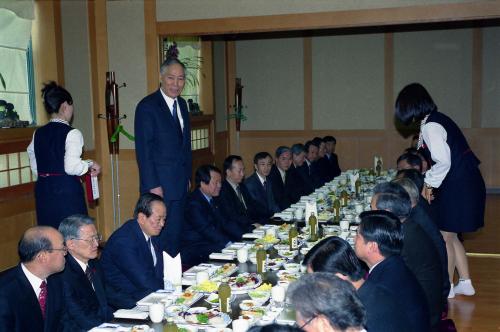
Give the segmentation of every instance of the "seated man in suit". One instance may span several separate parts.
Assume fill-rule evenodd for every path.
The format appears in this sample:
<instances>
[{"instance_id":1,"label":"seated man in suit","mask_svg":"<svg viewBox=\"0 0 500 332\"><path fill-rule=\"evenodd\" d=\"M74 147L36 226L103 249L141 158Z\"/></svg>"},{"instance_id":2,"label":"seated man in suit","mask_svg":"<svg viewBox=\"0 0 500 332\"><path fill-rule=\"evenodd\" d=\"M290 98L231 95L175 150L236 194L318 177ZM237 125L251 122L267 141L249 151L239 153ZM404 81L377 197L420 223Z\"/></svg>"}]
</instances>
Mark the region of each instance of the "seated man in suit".
<instances>
[{"instance_id":1,"label":"seated man in suit","mask_svg":"<svg viewBox=\"0 0 500 332\"><path fill-rule=\"evenodd\" d=\"M255 201L258 213L266 219L270 218L273 214L280 211L279 206L277 205L273 194L271 182L268 178L272 165L272 158L270 154L266 152L259 152L254 157L254 165L255 173L245 180L245 184L253 200Z\"/></svg>"},{"instance_id":2,"label":"seated man in suit","mask_svg":"<svg viewBox=\"0 0 500 332\"><path fill-rule=\"evenodd\" d=\"M330 168L330 164L326 156L326 144L323 139L319 137L315 137L312 141L314 145L318 147L318 154L316 162L316 166L320 182L321 185L333 179L331 176Z\"/></svg>"},{"instance_id":3,"label":"seated man in suit","mask_svg":"<svg viewBox=\"0 0 500 332\"><path fill-rule=\"evenodd\" d=\"M318 158L318 152L319 148L317 144L312 141L307 141L304 146L306 154L305 162L298 170L302 176L305 182L312 186L312 191L317 188L321 187L321 178L319 170L316 162Z\"/></svg>"},{"instance_id":4,"label":"seated man in suit","mask_svg":"<svg viewBox=\"0 0 500 332\"><path fill-rule=\"evenodd\" d=\"M417 188L413 181L407 178L399 178L392 181L402 186L409 195L411 202L411 210L409 219L418 224L424 231L432 241L440 259L443 279L442 292L442 299L443 309L446 305L448 296L450 291L450 283L448 275L448 262L445 242L436 224L427 213L423 207L419 203L419 198L422 191Z\"/></svg>"},{"instance_id":5,"label":"seated man in suit","mask_svg":"<svg viewBox=\"0 0 500 332\"><path fill-rule=\"evenodd\" d=\"M164 287L163 278L163 257L158 236L164 226L167 213L162 197L152 193L143 193L140 197L135 207L134 218L128 221L115 231L108 240L102 254L101 263L104 273L108 303L115 309L124 308L128 309L134 307L137 301L149 294Z\"/></svg>"},{"instance_id":6,"label":"seated man in suit","mask_svg":"<svg viewBox=\"0 0 500 332\"><path fill-rule=\"evenodd\" d=\"M223 166L225 178L222 182L221 188L218 200L218 205L223 215L229 221L238 224L243 233L252 231L255 227L256 223L263 217L259 216L255 207L255 204L243 182L244 178L244 164L241 156L229 155L224 161Z\"/></svg>"},{"instance_id":7,"label":"seated man in suit","mask_svg":"<svg viewBox=\"0 0 500 332\"><path fill-rule=\"evenodd\" d=\"M409 218L411 211L411 203L409 195L399 184L386 182L377 185L374 189L374 193L371 204L372 210L381 210L390 211L399 218L402 224L402 229L404 240L401 255L407 266L412 271L425 293L430 315L430 322L433 329L437 331L443 308L441 297L443 293L443 283L442 268L437 249L431 239L419 225Z\"/></svg>"},{"instance_id":8,"label":"seated man in suit","mask_svg":"<svg viewBox=\"0 0 500 332\"><path fill-rule=\"evenodd\" d=\"M404 331L412 331L417 332L430 331L429 311L425 295L418 281L400 256L404 239L401 223L397 217L388 211L365 211L360 216L361 220L355 239L355 251L358 258L365 262L370 270L367 280L389 292L397 301L398 307L402 309L406 320L410 321L409 325L405 327Z\"/></svg>"},{"instance_id":9,"label":"seated man in suit","mask_svg":"<svg viewBox=\"0 0 500 332\"><path fill-rule=\"evenodd\" d=\"M113 318L111 309L108 306L105 292L104 277L98 261L97 261L99 241L102 237L98 234L92 218L85 215L74 215L64 218L59 227L59 230L63 236L69 253L66 257L66 267L62 274L64 289L64 295L67 318L66 326L73 331L87 331L96 326Z\"/></svg>"},{"instance_id":10,"label":"seated man in suit","mask_svg":"<svg viewBox=\"0 0 500 332\"><path fill-rule=\"evenodd\" d=\"M300 197L308 195L314 191L314 188L311 182L306 180L303 175L301 169L305 162L306 153L304 145L300 143L292 145L291 149L292 155L292 164L289 170L289 179L291 192L290 193L291 201L295 203L300 200Z\"/></svg>"},{"instance_id":11,"label":"seated man in suit","mask_svg":"<svg viewBox=\"0 0 500 332\"><path fill-rule=\"evenodd\" d=\"M417 155L413 153L407 152L406 152L397 158L397 170L410 169L415 169L419 171L421 174L422 170L422 162L421 158Z\"/></svg>"},{"instance_id":12,"label":"seated man in suit","mask_svg":"<svg viewBox=\"0 0 500 332\"><path fill-rule=\"evenodd\" d=\"M317 272L303 275L299 280L291 284L287 292L287 296L291 301L295 309L296 322L300 330L307 332L335 332L339 331L358 332L366 332L365 328L366 322L366 311L362 304L353 287L347 282L330 273L320 272Z\"/></svg>"},{"instance_id":13,"label":"seated man in suit","mask_svg":"<svg viewBox=\"0 0 500 332\"><path fill-rule=\"evenodd\" d=\"M184 267L190 267L199 264L207 260L210 254L214 252L220 252L231 240L231 228L236 225L230 223L225 219L218 206L216 199L219 195L221 187L221 173L219 169L211 165L202 165L196 170L195 177L196 189L189 195L185 211L185 221L182 233L181 244L181 255Z\"/></svg>"},{"instance_id":14,"label":"seated man in suit","mask_svg":"<svg viewBox=\"0 0 500 332\"><path fill-rule=\"evenodd\" d=\"M336 143L336 139L332 136L325 136L323 139L325 143L325 147L326 151L325 156L326 157L330 165L330 169L329 174L332 179L340 175L341 174L341 170L339 166L337 153L335 153Z\"/></svg>"},{"instance_id":15,"label":"seated man in suit","mask_svg":"<svg viewBox=\"0 0 500 332\"><path fill-rule=\"evenodd\" d=\"M25 332L51 332L64 330L64 310L62 281L57 273L64 269L67 250L64 244L62 235L54 228L47 226L36 226L28 229L23 235L18 245L20 264L1 273L0 278L0 331Z\"/></svg>"},{"instance_id":16,"label":"seated man in suit","mask_svg":"<svg viewBox=\"0 0 500 332\"><path fill-rule=\"evenodd\" d=\"M357 291L357 293L366 310L367 316L367 330L373 332L388 332L392 331L397 332L404 331L410 322L398 304L395 297L385 289L363 278L367 271L365 264L360 261L349 243L339 237L333 236L323 240L313 247L306 255L303 263L307 266L308 272L326 272L334 274L338 277L351 283Z\"/></svg>"},{"instance_id":17,"label":"seated man in suit","mask_svg":"<svg viewBox=\"0 0 500 332\"><path fill-rule=\"evenodd\" d=\"M275 163L272 167L269 177L272 185L272 189L275 200L279 207L280 211L284 210L290 206L291 204L297 201L292 202L292 198L290 196L291 191L289 177L289 170L292 163L292 156L290 148L285 146L281 146L277 148L275 155Z\"/></svg>"}]
</instances>

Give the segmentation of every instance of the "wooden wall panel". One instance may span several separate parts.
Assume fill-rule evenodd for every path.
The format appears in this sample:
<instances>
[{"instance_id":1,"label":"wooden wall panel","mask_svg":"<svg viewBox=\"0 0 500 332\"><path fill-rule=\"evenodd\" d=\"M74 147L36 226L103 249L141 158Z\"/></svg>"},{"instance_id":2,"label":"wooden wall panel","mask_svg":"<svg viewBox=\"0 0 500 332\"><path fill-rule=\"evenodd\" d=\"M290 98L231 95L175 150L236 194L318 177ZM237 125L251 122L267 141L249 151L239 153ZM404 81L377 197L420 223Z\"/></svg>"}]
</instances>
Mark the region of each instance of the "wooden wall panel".
<instances>
[{"instance_id":1,"label":"wooden wall panel","mask_svg":"<svg viewBox=\"0 0 500 332\"><path fill-rule=\"evenodd\" d=\"M272 154L278 146L283 145L289 146L298 142L302 143L316 136L322 137L326 135L334 135L337 140L337 153L339 157L339 162L342 169L372 167L373 155L379 155L383 157L385 168L395 168L396 159L404 149L410 146L411 138L405 139L393 130L352 130L326 131L313 130L309 131L241 131L240 153L246 163L246 175L253 173L252 162L254 154L260 151L267 151ZM500 156L497 151L500 144L500 129L463 129L464 133L468 140L472 149L482 162L481 169L487 188L500 188L500 179L498 173L500 169Z\"/></svg>"},{"instance_id":2,"label":"wooden wall panel","mask_svg":"<svg viewBox=\"0 0 500 332\"><path fill-rule=\"evenodd\" d=\"M0 218L0 228L2 231L0 234L0 252L2 253L0 256L0 271L16 265L18 262L17 248L18 242L25 230L35 225L34 199L32 198L25 202L29 206L31 206L31 209L24 210L27 212L12 215L12 216ZM25 204L16 200L16 205L22 206ZM0 206L3 210L5 206Z\"/></svg>"}]
</instances>

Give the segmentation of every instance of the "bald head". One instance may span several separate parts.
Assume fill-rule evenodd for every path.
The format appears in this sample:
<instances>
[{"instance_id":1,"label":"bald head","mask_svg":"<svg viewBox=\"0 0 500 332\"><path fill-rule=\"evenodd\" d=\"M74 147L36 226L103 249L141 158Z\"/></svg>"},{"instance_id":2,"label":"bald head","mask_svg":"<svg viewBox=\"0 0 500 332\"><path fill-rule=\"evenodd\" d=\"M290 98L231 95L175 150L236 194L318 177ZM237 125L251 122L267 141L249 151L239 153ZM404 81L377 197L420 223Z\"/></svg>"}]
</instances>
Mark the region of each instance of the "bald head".
<instances>
[{"instance_id":1,"label":"bald head","mask_svg":"<svg viewBox=\"0 0 500 332\"><path fill-rule=\"evenodd\" d=\"M36 226L26 230L18 244L18 252L21 262L27 266L31 272L37 275L43 279L50 275L61 271L64 269L66 250L61 233L54 228L49 226Z\"/></svg>"}]
</instances>

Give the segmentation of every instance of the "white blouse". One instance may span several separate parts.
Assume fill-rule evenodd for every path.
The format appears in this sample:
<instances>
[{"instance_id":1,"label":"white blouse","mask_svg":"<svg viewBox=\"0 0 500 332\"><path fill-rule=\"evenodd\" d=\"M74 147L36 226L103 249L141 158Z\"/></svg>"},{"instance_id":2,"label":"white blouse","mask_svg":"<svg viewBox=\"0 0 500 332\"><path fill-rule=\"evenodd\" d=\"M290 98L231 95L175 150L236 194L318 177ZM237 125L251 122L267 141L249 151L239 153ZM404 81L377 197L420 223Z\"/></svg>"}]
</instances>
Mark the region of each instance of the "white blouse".
<instances>
[{"instance_id":1,"label":"white blouse","mask_svg":"<svg viewBox=\"0 0 500 332\"><path fill-rule=\"evenodd\" d=\"M435 122L427 122L422 129L422 137L430 152L432 160L436 163L425 173L425 182L433 187L438 188L446 176L451 166L451 155L450 148L446 141L447 137L447 133L443 126Z\"/></svg>"},{"instance_id":2,"label":"white blouse","mask_svg":"<svg viewBox=\"0 0 500 332\"><path fill-rule=\"evenodd\" d=\"M68 132L65 143L64 170L69 175L81 176L87 172L92 163L81 159L84 142L81 132L77 129L73 129ZM35 134L34 132L32 140L27 149L28 154L32 171L34 174L38 174L37 170L37 166L34 148L35 140ZM66 121L58 119L51 119L50 122L60 122L69 125Z\"/></svg>"}]
</instances>

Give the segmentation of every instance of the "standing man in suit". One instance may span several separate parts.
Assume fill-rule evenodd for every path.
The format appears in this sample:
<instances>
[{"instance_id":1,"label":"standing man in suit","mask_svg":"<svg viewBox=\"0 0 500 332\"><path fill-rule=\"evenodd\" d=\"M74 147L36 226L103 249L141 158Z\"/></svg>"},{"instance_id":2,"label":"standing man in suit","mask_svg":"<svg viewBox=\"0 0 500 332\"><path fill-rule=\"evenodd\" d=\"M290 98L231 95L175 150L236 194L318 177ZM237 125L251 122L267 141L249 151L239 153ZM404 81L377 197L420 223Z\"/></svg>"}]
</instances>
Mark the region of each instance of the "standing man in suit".
<instances>
[{"instance_id":1,"label":"standing man in suit","mask_svg":"<svg viewBox=\"0 0 500 332\"><path fill-rule=\"evenodd\" d=\"M357 257L366 263L369 269L367 280L389 292L397 301L398 307L402 309L410 323L405 330L414 332L431 331L428 306L422 288L413 274L400 256L403 246L404 237L399 219L389 211L366 211L360 214L361 221L355 239L355 250Z\"/></svg>"},{"instance_id":2,"label":"standing man in suit","mask_svg":"<svg viewBox=\"0 0 500 332\"><path fill-rule=\"evenodd\" d=\"M228 221L224 218L217 204L216 199L219 195L221 187L221 174L219 169L211 165L202 165L197 170L195 176L196 189L189 195L186 207L186 222L182 234L182 243L181 252L183 264L186 267L194 266L207 260L211 253L220 251L230 242L234 229L234 225L230 225ZM242 237L240 233L238 239Z\"/></svg>"},{"instance_id":3,"label":"standing man in suit","mask_svg":"<svg viewBox=\"0 0 500 332\"><path fill-rule=\"evenodd\" d=\"M279 207L280 211L281 211L287 208L292 204L292 200L290 196L291 189L289 182L289 170L292 163L292 154L290 148L285 146L281 146L277 148L275 155L275 163L272 167L269 175L269 179L271 180L273 194L276 202Z\"/></svg>"},{"instance_id":4,"label":"standing man in suit","mask_svg":"<svg viewBox=\"0 0 500 332\"><path fill-rule=\"evenodd\" d=\"M438 326L443 308L443 302L441 296L443 293L443 271L438 250L429 236L420 226L410 218L411 210L411 202L410 197L406 191L400 184L386 182L375 185L371 206L372 210L384 210L389 211L396 215L401 221L404 240L401 255L407 266L412 271L425 293L429 309L431 325L434 330L438 330Z\"/></svg>"},{"instance_id":5,"label":"standing man in suit","mask_svg":"<svg viewBox=\"0 0 500 332\"><path fill-rule=\"evenodd\" d=\"M259 152L254 157L254 165L255 173L245 180L245 184L251 196L256 203L259 214L263 216L266 219L270 218L273 214L280 211L279 206L277 205L273 194L271 182L268 178L271 170L273 160L271 156L268 152Z\"/></svg>"},{"instance_id":6,"label":"standing man in suit","mask_svg":"<svg viewBox=\"0 0 500 332\"><path fill-rule=\"evenodd\" d=\"M230 155L224 160L223 167L225 178L222 182L220 194L218 200L221 211L225 218L231 222L239 225L243 233L252 231L256 223L260 218L257 213L255 208L255 204L243 182L245 169L243 161L241 157L236 155Z\"/></svg>"},{"instance_id":7,"label":"standing man in suit","mask_svg":"<svg viewBox=\"0 0 500 332\"><path fill-rule=\"evenodd\" d=\"M175 58L167 58L160 68L160 77L161 85L160 89L141 100L137 106L135 116L135 143L140 179L140 193L150 192L158 195L164 199L168 212L168 220L167 225L160 235L161 249L165 250L170 256L176 256L179 252L179 240L184 218L184 206L189 188L192 169L191 136L189 115L187 105L184 99L180 97L185 83L185 65Z\"/></svg>"},{"instance_id":8,"label":"standing man in suit","mask_svg":"<svg viewBox=\"0 0 500 332\"><path fill-rule=\"evenodd\" d=\"M103 273L97 260L99 242L102 237L98 234L92 218L85 215L73 215L63 219L59 227L59 230L63 236L69 253L66 257L66 266L62 275L64 287L64 297L67 314L67 328L73 331L87 331L96 326L113 318L111 309L108 306L105 291L104 278Z\"/></svg>"},{"instance_id":9,"label":"standing man in suit","mask_svg":"<svg viewBox=\"0 0 500 332\"><path fill-rule=\"evenodd\" d=\"M156 194L144 193L140 197L135 207L134 214L134 219L128 221L115 231L108 240L102 254L101 261L104 272L108 302L115 309L123 308L128 309L134 307L137 301L149 294L163 288L163 258L158 236L164 226L167 212L162 198Z\"/></svg>"},{"instance_id":10,"label":"standing man in suit","mask_svg":"<svg viewBox=\"0 0 500 332\"><path fill-rule=\"evenodd\" d=\"M0 274L0 331L27 332L51 332L64 331L64 311L62 281L57 273L63 271L65 264L65 256L67 252L62 235L54 228L47 226L37 226L29 229L24 233L18 245L18 251L20 259L20 264Z\"/></svg>"},{"instance_id":11,"label":"standing man in suit","mask_svg":"<svg viewBox=\"0 0 500 332\"><path fill-rule=\"evenodd\" d=\"M325 136L323 139L325 143L325 147L326 151L325 156L328 160L330 165L330 175L332 179L340 175L341 174L341 170L339 166L337 153L335 153L336 145L336 139L332 136Z\"/></svg>"}]
</instances>

